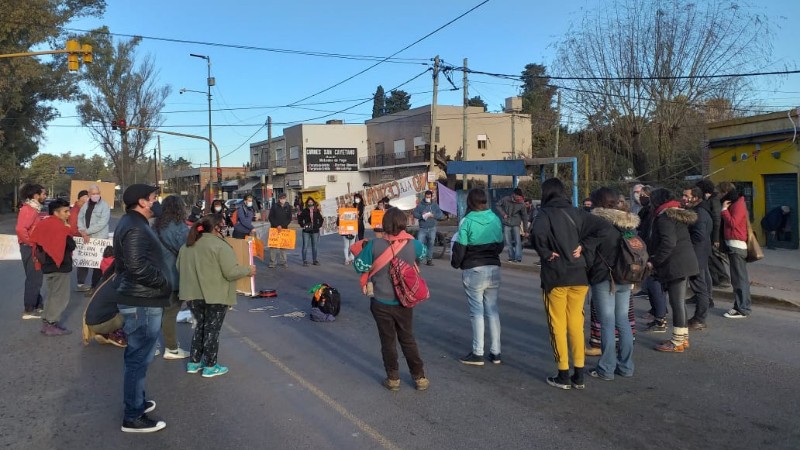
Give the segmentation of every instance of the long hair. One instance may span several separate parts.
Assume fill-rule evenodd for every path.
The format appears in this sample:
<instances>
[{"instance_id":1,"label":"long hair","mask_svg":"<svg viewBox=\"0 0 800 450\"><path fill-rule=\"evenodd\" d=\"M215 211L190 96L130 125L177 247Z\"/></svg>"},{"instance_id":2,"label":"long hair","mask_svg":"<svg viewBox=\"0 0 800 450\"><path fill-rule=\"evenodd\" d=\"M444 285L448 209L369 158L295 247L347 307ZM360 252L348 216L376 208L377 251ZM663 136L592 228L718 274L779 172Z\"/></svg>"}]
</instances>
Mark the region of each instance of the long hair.
<instances>
[{"instance_id":1,"label":"long hair","mask_svg":"<svg viewBox=\"0 0 800 450\"><path fill-rule=\"evenodd\" d=\"M221 214L209 214L204 216L193 225L190 230L187 239L186 245L189 247L193 246L205 233L213 233L216 228L224 219Z\"/></svg>"},{"instance_id":2,"label":"long hair","mask_svg":"<svg viewBox=\"0 0 800 450\"><path fill-rule=\"evenodd\" d=\"M162 214L155 219L154 227L158 230L162 230L172 223L184 223L187 219L187 215L186 206L181 197L174 195L169 195L162 202Z\"/></svg>"},{"instance_id":3,"label":"long hair","mask_svg":"<svg viewBox=\"0 0 800 450\"><path fill-rule=\"evenodd\" d=\"M565 191L565 187L563 183L557 178L551 178L544 181L541 186L542 194L542 206L555 199L560 198L566 198Z\"/></svg>"},{"instance_id":4,"label":"long hair","mask_svg":"<svg viewBox=\"0 0 800 450\"><path fill-rule=\"evenodd\" d=\"M618 193L612 189L607 187L602 187L591 192L590 197L593 206L608 209L618 209L619 199Z\"/></svg>"},{"instance_id":5,"label":"long hair","mask_svg":"<svg viewBox=\"0 0 800 450\"><path fill-rule=\"evenodd\" d=\"M382 220L382 226L385 233L389 235L395 236L406 229L407 221L406 213L395 207L389 207L386 211Z\"/></svg>"},{"instance_id":6,"label":"long hair","mask_svg":"<svg viewBox=\"0 0 800 450\"><path fill-rule=\"evenodd\" d=\"M469 191L466 202L467 207L466 209L465 216L471 212L476 211L482 211L488 209L488 202L486 192L482 189L474 188Z\"/></svg>"},{"instance_id":7,"label":"long hair","mask_svg":"<svg viewBox=\"0 0 800 450\"><path fill-rule=\"evenodd\" d=\"M364 204L364 200L361 194L359 193L354 193L353 198L353 202L354 206L358 211L358 215L362 217L364 210L365 206ZM356 197L360 199L360 202L356 204L355 201Z\"/></svg>"}]
</instances>

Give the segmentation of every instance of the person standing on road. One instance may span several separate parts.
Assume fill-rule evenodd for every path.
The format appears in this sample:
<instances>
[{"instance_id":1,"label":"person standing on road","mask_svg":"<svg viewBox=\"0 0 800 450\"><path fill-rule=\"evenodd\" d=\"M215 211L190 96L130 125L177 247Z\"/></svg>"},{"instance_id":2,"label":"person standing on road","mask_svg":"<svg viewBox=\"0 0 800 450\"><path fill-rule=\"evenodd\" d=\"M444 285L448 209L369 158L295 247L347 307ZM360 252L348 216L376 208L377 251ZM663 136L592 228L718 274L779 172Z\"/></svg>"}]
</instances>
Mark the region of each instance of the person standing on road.
<instances>
[{"instance_id":1,"label":"person standing on road","mask_svg":"<svg viewBox=\"0 0 800 450\"><path fill-rule=\"evenodd\" d=\"M689 330L701 330L706 328L706 320L709 307L712 303L711 298L712 287L711 282L711 275L709 269L709 260L711 256L712 217L710 212L702 206L703 194L701 189L695 186L684 189L682 199L684 208L692 210L697 214L698 220L693 224L689 226L691 240L697 260L700 274L689 279L689 285L694 294L693 298L688 299L687 303L696 303L695 313L688 321Z\"/></svg>"},{"instance_id":2,"label":"person standing on road","mask_svg":"<svg viewBox=\"0 0 800 450\"><path fill-rule=\"evenodd\" d=\"M161 215L156 218L153 227L163 247L163 253L166 265L170 269L167 273L170 285L173 289L170 299L170 305L164 308L162 319L162 332L164 340L164 350L163 355L164 359L173 360L186 358L190 355L186 350L181 349L177 340L176 325L177 316L181 308L182 302L178 297L179 275L176 265L176 261L179 250L186 243L189 232L189 228L186 223L187 218L186 205L178 195L170 195L163 200Z\"/></svg>"},{"instance_id":3,"label":"person standing on road","mask_svg":"<svg viewBox=\"0 0 800 450\"><path fill-rule=\"evenodd\" d=\"M313 265L319 265L317 249L320 235L320 230L324 223L324 218L317 208L314 199L309 197L306 202L306 208L303 209L298 216L298 223L302 230L302 254L303 266L308 266L307 257L307 243L311 248Z\"/></svg>"},{"instance_id":4,"label":"person standing on road","mask_svg":"<svg viewBox=\"0 0 800 450\"><path fill-rule=\"evenodd\" d=\"M60 324L62 315L67 306L70 299L70 276L72 269L72 252L77 247L71 235L68 221L70 214L70 207L68 201L61 199L55 199L48 206L50 216L40 221L29 237L35 248L35 253L46 282L48 295L42 317L43 324L41 333L47 336L59 336L72 333Z\"/></svg>"},{"instance_id":5,"label":"person standing on road","mask_svg":"<svg viewBox=\"0 0 800 450\"><path fill-rule=\"evenodd\" d=\"M647 297L651 307L649 311L644 315L645 320L647 321L645 331L657 333L665 333L667 328L666 324L667 306L667 297L661 284L657 278L652 274L648 274L642 283L641 290L639 293L633 295L633 297ZM654 189L648 185L644 185L640 193L640 203L642 206L638 214L640 218L640 223L638 231L639 235L649 247L653 222L655 218L654 209L651 200L651 194ZM647 252L651 252L650 247Z\"/></svg>"},{"instance_id":6,"label":"person standing on road","mask_svg":"<svg viewBox=\"0 0 800 450\"><path fill-rule=\"evenodd\" d=\"M505 244L508 249L508 261L522 263L522 237L527 236L528 219L527 217L523 193L520 188L516 188L511 196L504 197L496 207L498 215L502 218L503 230L505 238Z\"/></svg>"},{"instance_id":7,"label":"person standing on road","mask_svg":"<svg viewBox=\"0 0 800 450\"><path fill-rule=\"evenodd\" d=\"M424 367L413 332L413 308L406 308L402 306L396 296L389 272L388 263L371 276L374 294L370 299L370 309L376 323L381 343L381 352L387 377L383 382L383 386L392 391L398 391L400 387L397 345L399 341L417 390L426 390L429 386L429 381L425 376ZM396 246L398 242L405 240L405 245L395 253L397 257L412 265L426 257L426 248L405 231L407 220L405 213L396 208L388 208L382 222L385 238L368 240L353 264L357 273L370 273L375 260L388 251L393 251L391 246Z\"/></svg>"},{"instance_id":8,"label":"person standing on road","mask_svg":"<svg viewBox=\"0 0 800 450\"><path fill-rule=\"evenodd\" d=\"M566 195L565 187L559 179L551 178L542 183L542 207L533 228L534 246L541 260L541 282L552 347L559 374L546 380L549 385L562 389L585 388L583 372L585 361L584 332L584 305L589 286L586 268L586 261L582 251L581 241L590 235L592 217L588 212L574 208ZM569 358L571 348L574 373L569 375Z\"/></svg>"},{"instance_id":9,"label":"person standing on road","mask_svg":"<svg viewBox=\"0 0 800 450\"><path fill-rule=\"evenodd\" d=\"M120 220L114 232L113 244L115 263L117 303L124 320L123 330L127 335L127 346L124 352L124 398L125 408L122 431L142 433L159 431L166 426L166 422L149 418L147 414L156 408L155 402L145 399L145 387L147 370L154 357L154 350L160 333L163 310L169 303L173 288L169 283L169 272L158 237L150 226L148 220L156 216L154 206L157 202L156 193L158 187L142 184L133 184L126 188L122 198L127 212Z\"/></svg>"},{"instance_id":10,"label":"person standing on road","mask_svg":"<svg viewBox=\"0 0 800 450\"><path fill-rule=\"evenodd\" d=\"M660 187L650 194L655 217L652 226L650 241L648 243L648 251L650 255L648 266L654 270L654 276L661 284L667 292L673 316L673 335L671 340L665 341L656 346L656 350L664 352L683 352L689 348L689 332L686 315L685 296L689 278L700 274L688 227L697 221L697 213L683 209L671 191Z\"/></svg>"},{"instance_id":11,"label":"person standing on road","mask_svg":"<svg viewBox=\"0 0 800 450\"><path fill-rule=\"evenodd\" d=\"M79 213L78 222L78 229L83 239L84 243L88 243L90 239L108 239L109 235L110 207L101 197L99 187L94 184L88 187L89 201L82 206ZM89 297L92 291L98 284L102 275L100 269L88 269L91 274L91 286L85 286L85 279L80 278L81 272L78 273L78 283L83 286L80 290L86 292Z\"/></svg>"},{"instance_id":12,"label":"person standing on road","mask_svg":"<svg viewBox=\"0 0 800 450\"><path fill-rule=\"evenodd\" d=\"M423 201L419 203L413 211L413 217L419 221L419 228L417 238L426 248L427 260L425 265L433 266L432 257L433 259L433 247L435 242L436 236L437 221L443 219L444 215L438 205L433 202L433 194L431 190L425 190Z\"/></svg>"},{"instance_id":13,"label":"person standing on road","mask_svg":"<svg viewBox=\"0 0 800 450\"><path fill-rule=\"evenodd\" d=\"M631 285L627 283L618 283L614 279L610 268L617 260L622 239L627 235L635 236L639 221L638 215L619 209L618 194L612 189L604 187L591 192L590 197L594 206L590 214L603 220L605 225L594 236L587 239L587 248L586 255L589 262L588 276L591 289L591 302L597 314L600 325L601 356L595 369L589 372L591 376L609 381L614 379L615 375L630 377L634 375L633 348L633 332L629 317L631 302ZM618 335L618 346L614 337Z\"/></svg>"},{"instance_id":14,"label":"person standing on road","mask_svg":"<svg viewBox=\"0 0 800 450\"><path fill-rule=\"evenodd\" d=\"M233 234L232 238L241 239L245 239L252 231L254 227L253 223L252 223L255 218L256 214L254 209L253 196L248 193L236 208L237 221L234 225ZM197 221L193 221L195 224Z\"/></svg>"},{"instance_id":15,"label":"person standing on road","mask_svg":"<svg viewBox=\"0 0 800 450\"><path fill-rule=\"evenodd\" d=\"M705 208L711 211L712 221L712 252L709 262L709 268L712 279L713 287L720 287L725 288L730 287L730 264L727 253L728 251L723 234L721 218L721 202L720 197L715 190L715 185L710 179L702 179L695 184L702 190L704 199L703 203Z\"/></svg>"},{"instance_id":16,"label":"person standing on road","mask_svg":"<svg viewBox=\"0 0 800 450\"><path fill-rule=\"evenodd\" d=\"M749 223L749 216L744 196L740 195L733 184L729 182L721 182L718 187L721 197L721 214L723 233L730 263L730 278L734 296L733 308L724 314L725 318L735 319L746 318L751 312L751 299L749 278L746 265L748 231Z\"/></svg>"},{"instance_id":17,"label":"person standing on road","mask_svg":"<svg viewBox=\"0 0 800 450\"><path fill-rule=\"evenodd\" d=\"M202 376L207 378L223 375L229 371L227 367L219 365L217 361L219 342L219 336L227 310L236 304L236 281L242 278L255 276L256 270L255 265L247 266L238 265L232 246L224 240L224 222L221 215L213 214L205 216L191 228L185 245L180 249L177 260L180 281L179 294L181 300L187 301L196 321L196 325L192 340L190 360L187 364L187 373L199 373L202 369Z\"/></svg>"},{"instance_id":18,"label":"person standing on road","mask_svg":"<svg viewBox=\"0 0 800 450\"><path fill-rule=\"evenodd\" d=\"M24 302L24 311L21 319L40 319L43 308L43 300L40 292L43 281L43 273L36 268L33 245L30 239L30 235L40 220L40 215L42 204L46 198L46 191L40 184L24 184L20 190L20 196L25 200L19 211L15 229L20 249L21 258L25 273Z\"/></svg>"},{"instance_id":19,"label":"person standing on road","mask_svg":"<svg viewBox=\"0 0 800 450\"><path fill-rule=\"evenodd\" d=\"M352 264L355 258L353 254L350 249L352 245L356 242L356 235L350 234L342 234L341 236L343 240L344 250L344 255L345 259L344 264L347 265ZM357 209L358 204L354 203L351 205L343 205L342 208L353 209ZM337 213L337 227L341 226L340 225L340 218L342 214L339 210Z\"/></svg>"},{"instance_id":20,"label":"person standing on road","mask_svg":"<svg viewBox=\"0 0 800 450\"><path fill-rule=\"evenodd\" d=\"M375 208L367 220L372 224L372 218L375 210L384 211L390 207L390 199L387 197L382 197L378 202ZM382 223L376 223L373 228L374 233L376 238L382 238L383 234Z\"/></svg>"},{"instance_id":21,"label":"person standing on road","mask_svg":"<svg viewBox=\"0 0 800 450\"><path fill-rule=\"evenodd\" d=\"M452 251L451 267L462 270L462 280L467 297L472 327L472 351L460 360L463 364L480 366L484 365L484 323L488 322L490 339L489 360L495 364L501 364L501 328L499 316L498 299L501 278L500 259L504 244L502 226L498 216L488 208L486 192L481 189L473 189L468 193L466 214L459 227Z\"/></svg>"},{"instance_id":22,"label":"person standing on road","mask_svg":"<svg viewBox=\"0 0 800 450\"><path fill-rule=\"evenodd\" d=\"M278 198L278 203L274 204L270 210L268 219L271 229L270 231L275 230L280 231L284 229L288 229L292 219L292 208L287 201L287 197L285 193L281 193ZM276 268L276 262L284 268L288 268L288 263L285 249L271 248L269 250L270 257L269 268Z\"/></svg>"},{"instance_id":23,"label":"person standing on road","mask_svg":"<svg viewBox=\"0 0 800 450\"><path fill-rule=\"evenodd\" d=\"M80 237L81 235L78 226L78 221L79 213L83 205L87 203L89 199L89 195L87 190L80 190L77 199L70 210L69 223L71 232L74 237ZM87 272L85 268L78 268L78 280L86 279L85 278ZM81 269L83 269L83 278L80 277Z\"/></svg>"},{"instance_id":24,"label":"person standing on road","mask_svg":"<svg viewBox=\"0 0 800 450\"><path fill-rule=\"evenodd\" d=\"M365 205L362 195L359 193L354 193L353 198L353 207L358 210L358 219L357 236L357 240L361 241L364 237L365 231L364 217Z\"/></svg>"}]
</instances>

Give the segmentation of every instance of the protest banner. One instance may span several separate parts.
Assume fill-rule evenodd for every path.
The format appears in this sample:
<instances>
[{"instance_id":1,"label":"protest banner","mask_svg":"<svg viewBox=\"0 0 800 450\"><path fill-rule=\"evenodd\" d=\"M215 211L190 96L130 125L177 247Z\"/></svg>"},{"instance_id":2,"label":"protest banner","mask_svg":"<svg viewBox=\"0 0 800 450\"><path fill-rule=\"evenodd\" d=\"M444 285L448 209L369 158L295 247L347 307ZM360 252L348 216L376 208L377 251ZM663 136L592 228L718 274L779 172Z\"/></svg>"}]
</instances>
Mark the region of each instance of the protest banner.
<instances>
[{"instance_id":1,"label":"protest banner","mask_svg":"<svg viewBox=\"0 0 800 450\"><path fill-rule=\"evenodd\" d=\"M354 235L358 234L358 210L355 208L340 208L338 213L339 217L339 235Z\"/></svg>"},{"instance_id":2,"label":"protest banner","mask_svg":"<svg viewBox=\"0 0 800 450\"><path fill-rule=\"evenodd\" d=\"M296 230L290 229L285 229L279 230L276 228L271 228L269 231L269 235L267 243L267 248L290 249L295 249L296 245Z\"/></svg>"},{"instance_id":3,"label":"protest banner","mask_svg":"<svg viewBox=\"0 0 800 450\"><path fill-rule=\"evenodd\" d=\"M76 247L73 253L73 267L79 267L99 269L105 248L113 245L113 239L101 239L91 238L88 243L81 238L75 239Z\"/></svg>"},{"instance_id":4,"label":"protest banner","mask_svg":"<svg viewBox=\"0 0 800 450\"><path fill-rule=\"evenodd\" d=\"M21 260L20 248L19 246L18 239L16 235L0 235L0 260Z\"/></svg>"},{"instance_id":5,"label":"protest banner","mask_svg":"<svg viewBox=\"0 0 800 450\"><path fill-rule=\"evenodd\" d=\"M385 214L385 210L377 210L377 209L372 211L370 218L370 225L374 228L382 228L382 221Z\"/></svg>"}]
</instances>

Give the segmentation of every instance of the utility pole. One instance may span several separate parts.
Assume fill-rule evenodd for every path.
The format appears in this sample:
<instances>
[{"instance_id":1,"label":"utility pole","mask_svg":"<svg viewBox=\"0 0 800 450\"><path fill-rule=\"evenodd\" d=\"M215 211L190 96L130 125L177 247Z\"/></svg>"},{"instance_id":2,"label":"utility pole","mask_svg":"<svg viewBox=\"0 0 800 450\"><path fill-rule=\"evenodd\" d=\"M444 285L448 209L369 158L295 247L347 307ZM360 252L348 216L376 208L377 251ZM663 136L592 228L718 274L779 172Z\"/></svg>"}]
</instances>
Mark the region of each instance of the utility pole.
<instances>
[{"instance_id":1,"label":"utility pole","mask_svg":"<svg viewBox=\"0 0 800 450\"><path fill-rule=\"evenodd\" d=\"M157 161L157 185L163 189L163 170L161 164L161 149L160 134L157 137L158 148Z\"/></svg>"},{"instance_id":2,"label":"utility pole","mask_svg":"<svg viewBox=\"0 0 800 450\"><path fill-rule=\"evenodd\" d=\"M157 152L157 147L153 147L153 160L154 176L155 186L158 186L158 173Z\"/></svg>"},{"instance_id":3,"label":"utility pole","mask_svg":"<svg viewBox=\"0 0 800 450\"><path fill-rule=\"evenodd\" d=\"M463 64L463 80L462 84L463 92L463 126L462 149L462 160L467 161L468 137L468 103L469 99L468 94L468 88L467 67L468 59L464 57ZM462 189L467 190L467 174L462 174Z\"/></svg>"},{"instance_id":4,"label":"utility pole","mask_svg":"<svg viewBox=\"0 0 800 450\"><path fill-rule=\"evenodd\" d=\"M559 138L560 132L561 102L561 98L560 91L557 91L557 109L555 141L554 156L557 159L559 155ZM558 163L554 163L554 178L558 178Z\"/></svg>"},{"instance_id":5,"label":"utility pole","mask_svg":"<svg viewBox=\"0 0 800 450\"><path fill-rule=\"evenodd\" d=\"M430 163L429 172L435 173L435 154L438 149L436 143L438 142L436 134L437 110L438 88L438 84L439 66L440 60L437 54L434 59L433 76L433 92L432 103L430 108L431 116L430 145Z\"/></svg>"}]
</instances>

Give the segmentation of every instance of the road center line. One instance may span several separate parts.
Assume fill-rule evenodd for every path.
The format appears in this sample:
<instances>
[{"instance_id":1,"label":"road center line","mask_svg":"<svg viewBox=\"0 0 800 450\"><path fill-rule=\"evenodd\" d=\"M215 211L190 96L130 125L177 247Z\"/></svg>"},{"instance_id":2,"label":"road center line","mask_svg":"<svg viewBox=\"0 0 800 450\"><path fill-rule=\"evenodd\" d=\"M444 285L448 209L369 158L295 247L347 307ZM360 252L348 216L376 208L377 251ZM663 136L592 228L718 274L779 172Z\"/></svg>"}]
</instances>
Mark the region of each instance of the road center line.
<instances>
[{"instance_id":1,"label":"road center line","mask_svg":"<svg viewBox=\"0 0 800 450\"><path fill-rule=\"evenodd\" d=\"M400 450L400 448L367 423L360 419L313 384L294 371L273 355L265 350L248 337L244 336L234 327L226 323L224 326L231 331L241 336L245 343L267 360L275 365L285 373L323 402L352 423L364 433L368 435L384 448L391 450Z\"/></svg>"}]
</instances>

